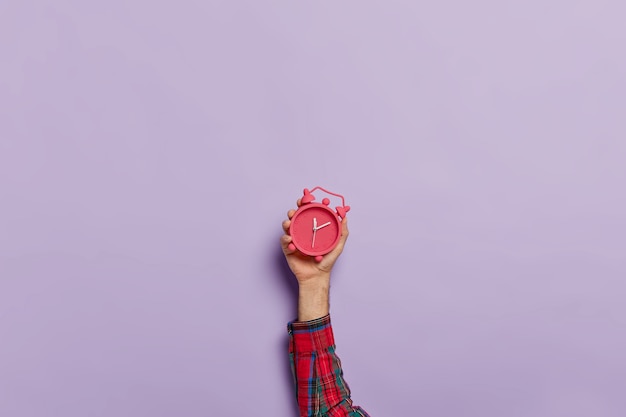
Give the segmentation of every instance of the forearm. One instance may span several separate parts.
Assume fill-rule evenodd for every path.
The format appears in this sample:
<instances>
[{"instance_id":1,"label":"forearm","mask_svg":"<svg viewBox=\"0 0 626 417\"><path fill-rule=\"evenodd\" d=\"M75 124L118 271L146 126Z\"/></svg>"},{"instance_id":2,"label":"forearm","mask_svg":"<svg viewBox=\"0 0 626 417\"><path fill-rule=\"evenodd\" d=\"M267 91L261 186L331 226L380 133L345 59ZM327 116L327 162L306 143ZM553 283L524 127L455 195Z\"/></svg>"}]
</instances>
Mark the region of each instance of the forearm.
<instances>
[{"instance_id":1,"label":"forearm","mask_svg":"<svg viewBox=\"0 0 626 417\"><path fill-rule=\"evenodd\" d=\"M353 406L348 387L344 380L340 361L335 352L334 336L330 322L329 309L329 297L330 275L299 282L298 321L289 324L289 331L291 335L290 352L291 365L296 385L296 394L301 416L307 417L312 416L324 417L330 415L341 417L352 417L367 416L366 412L360 408Z\"/></svg>"},{"instance_id":2,"label":"forearm","mask_svg":"<svg viewBox=\"0 0 626 417\"><path fill-rule=\"evenodd\" d=\"M298 321L302 322L317 319L329 315L329 297L330 275L327 276L322 276L313 280L304 281L299 283L298 316Z\"/></svg>"}]
</instances>

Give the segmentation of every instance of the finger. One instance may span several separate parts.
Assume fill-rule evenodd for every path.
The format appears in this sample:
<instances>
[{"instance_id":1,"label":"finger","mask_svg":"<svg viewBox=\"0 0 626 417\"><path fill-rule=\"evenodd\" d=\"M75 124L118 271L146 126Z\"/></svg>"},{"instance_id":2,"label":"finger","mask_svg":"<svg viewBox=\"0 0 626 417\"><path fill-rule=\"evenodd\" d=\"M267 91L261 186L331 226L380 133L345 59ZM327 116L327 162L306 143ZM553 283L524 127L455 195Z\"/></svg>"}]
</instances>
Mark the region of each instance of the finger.
<instances>
[{"instance_id":1,"label":"finger","mask_svg":"<svg viewBox=\"0 0 626 417\"><path fill-rule=\"evenodd\" d=\"M285 233L285 234L289 235L289 229L291 222L290 220L285 220L284 222L283 220L282 226Z\"/></svg>"},{"instance_id":2,"label":"finger","mask_svg":"<svg viewBox=\"0 0 626 417\"><path fill-rule=\"evenodd\" d=\"M287 214L288 214L288 218L291 220L293 216L294 216L296 211L292 209L293 210L289 210Z\"/></svg>"},{"instance_id":3,"label":"finger","mask_svg":"<svg viewBox=\"0 0 626 417\"><path fill-rule=\"evenodd\" d=\"M280 241L283 251L286 255L293 253L296 250L290 248L290 243L291 245L292 240L291 236L287 235L282 235Z\"/></svg>"},{"instance_id":4,"label":"finger","mask_svg":"<svg viewBox=\"0 0 626 417\"><path fill-rule=\"evenodd\" d=\"M302 204L302 198L299 198L297 201L297 207L300 207Z\"/></svg>"},{"instance_id":5,"label":"finger","mask_svg":"<svg viewBox=\"0 0 626 417\"><path fill-rule=\"evenodd\" d=\"M342 231L340 241L346 242L345 241L347 240L349 233L348 225L348 221L347 217L344 217L342 220Z\"/></svg>"},{"instance_id":6,"label":"finger","mask_svg":"<svg viewBox=\"0 0 626 417\"><path fill-rule=\"evenodd\" d=\"M342 221L342 231L341 236L339 242L337 246L332 252L338 251L336 252L339 254L342 252L349 235L348 222L347 217L344 217Z\"/></svg>"}]
</instances>

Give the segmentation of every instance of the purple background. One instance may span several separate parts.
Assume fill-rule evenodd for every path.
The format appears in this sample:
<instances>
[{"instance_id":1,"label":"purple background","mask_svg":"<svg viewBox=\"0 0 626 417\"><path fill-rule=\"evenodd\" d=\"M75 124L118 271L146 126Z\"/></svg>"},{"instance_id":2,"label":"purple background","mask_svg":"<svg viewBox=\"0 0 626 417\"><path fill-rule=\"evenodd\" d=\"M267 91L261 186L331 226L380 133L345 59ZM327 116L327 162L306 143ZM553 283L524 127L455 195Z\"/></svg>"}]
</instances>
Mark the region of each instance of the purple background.
<instances>
[{"instance_id":1,"label":"purple background","mask_svg":"<svg viewBox=\"0 0 626 417\"><path fill-rule=\"evenodd\" d=\"M279 252L280 224L303 188L321 185L345 195L352 206L350 241L335 273L331 302L338 349L354 399L374 416L609 417L626 415L626 194L626 34L623 1L581 0L386 2L340 1L55 1L0 1L0 416L22 417L295 416L295 404L286 354L286 322L295 316L295 288Z\"/></svg>"}]
</instances>

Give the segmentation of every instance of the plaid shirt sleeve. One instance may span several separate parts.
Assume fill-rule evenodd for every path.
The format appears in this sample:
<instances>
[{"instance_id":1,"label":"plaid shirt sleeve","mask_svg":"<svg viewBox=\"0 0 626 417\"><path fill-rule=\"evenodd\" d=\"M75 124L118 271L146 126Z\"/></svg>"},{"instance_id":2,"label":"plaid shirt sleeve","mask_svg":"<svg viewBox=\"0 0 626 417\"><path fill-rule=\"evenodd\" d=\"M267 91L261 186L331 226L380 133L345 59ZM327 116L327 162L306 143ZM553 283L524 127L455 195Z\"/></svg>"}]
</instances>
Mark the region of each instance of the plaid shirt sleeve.
<instances>
[{"instance_id":1,"label":"plaid shirt sleeve","mask_svg":"<svg viewBox=\"0 0 626 417\"><path fill-rule=\"evenodd\" d=\"M290 335L289 354L294 381L296 386L296 395L301 417L370 417L361 407L353 406L349 388L344 380L340 361L335 352L335 343L329 315L321 318L305 322L299 322L295 321L288 324L288 331Z\"/></svg>"}]
</instances>

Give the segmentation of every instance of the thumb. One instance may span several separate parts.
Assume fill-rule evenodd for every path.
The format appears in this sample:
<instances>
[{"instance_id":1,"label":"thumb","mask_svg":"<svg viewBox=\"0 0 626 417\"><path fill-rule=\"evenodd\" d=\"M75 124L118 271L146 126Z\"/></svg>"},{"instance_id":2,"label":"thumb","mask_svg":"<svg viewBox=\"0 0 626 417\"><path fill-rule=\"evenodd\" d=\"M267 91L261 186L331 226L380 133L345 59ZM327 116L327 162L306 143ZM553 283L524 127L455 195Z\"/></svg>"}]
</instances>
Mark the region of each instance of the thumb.
<instances>
[{"instance_id":1,"label":"thumb","mask_svg":"<svg viewBox=\"0 0 626 417\"><path fill-rule=\"evenodd\" d=\"M342 221L342 230L341 235L339 241L337 245L330 253L331 257L334 258L338 257L342 253L349 234L347 217L344 217Z\"/></svg>"}]
</instances>

